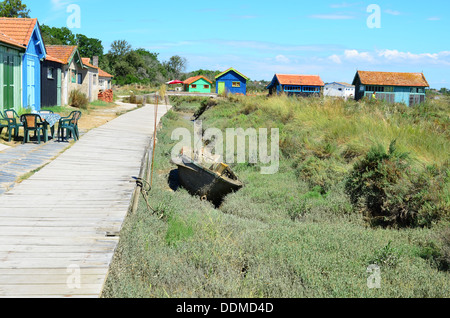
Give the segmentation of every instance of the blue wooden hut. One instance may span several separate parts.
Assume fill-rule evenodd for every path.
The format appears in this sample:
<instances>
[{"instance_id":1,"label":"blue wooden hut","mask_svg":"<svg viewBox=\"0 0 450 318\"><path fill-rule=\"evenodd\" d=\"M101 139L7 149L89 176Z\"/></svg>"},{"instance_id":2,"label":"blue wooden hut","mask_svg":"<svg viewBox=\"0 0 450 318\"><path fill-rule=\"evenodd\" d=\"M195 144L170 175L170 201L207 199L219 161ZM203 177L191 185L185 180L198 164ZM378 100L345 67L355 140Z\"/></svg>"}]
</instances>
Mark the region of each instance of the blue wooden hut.
<instances>
[{"instance_id":1,"label":"blue wooden hut","mask_svg":"<svg viewBox=\"0 0 450 318\"><path fill-rule=\"evenodd\" d=\"M247 81L250 79L244 75L233 68L231 68L216 76L216 93L219 94L225 93L238 94L246 95L247 91Z\"/></svg>"},{"instance_id":2,"label":"blue wooden hut","mask_svg":"<svg viewBox=\"0 0 450 318\"><path fill-rule=\"evenodd\" d=\"M22 107L30 109L32 111L39 111L41 106L41 60L45 59L46 55L46 52L39 25L37 19L19 18L0 18L0 32L24 46L26 49L22 57Z\"/></svg>"},{"instance_id":3,"label":"blue wooden hut","mask_svg":"<svg viewBox=\"0 0 450 318\"><path fill-rule=\"evenodd\" d=\"M376 100L383 100L389 103L402 103L408 106L411 106L425 102L426 96L425 90L429 85L423 73L411 73L389 72L357 71L353 83L355 86L355 99L359 100L365 97L371 100L375 94Z\"/></svg>"},{"instance_id":4,"label":"blue wooden hut","mask_svg":"<svg viewBox=\"0 0 450 318\"><path fill-rule=\"evenodd\" d=\"M324 84L322 80L319 75L302 75L280 74L275 74L273 79L267 87L269 91L269 95L279 94L284 93L290 96L294 95L307 97L308 96L320 96L323 90Z\"/></svg>"}]
</instances>

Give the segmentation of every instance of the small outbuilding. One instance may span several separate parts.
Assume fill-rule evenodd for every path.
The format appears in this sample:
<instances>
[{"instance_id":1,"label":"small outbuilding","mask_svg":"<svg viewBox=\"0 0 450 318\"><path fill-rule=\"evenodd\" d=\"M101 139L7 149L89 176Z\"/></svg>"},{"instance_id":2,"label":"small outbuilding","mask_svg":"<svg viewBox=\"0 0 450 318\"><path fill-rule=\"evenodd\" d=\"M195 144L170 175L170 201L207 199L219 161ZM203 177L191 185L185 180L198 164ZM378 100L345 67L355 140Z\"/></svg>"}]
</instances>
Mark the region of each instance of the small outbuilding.
<instances>
[{"instance_id":1,"label":"small outbuilding","mask_svg":"<svg viewBox=\"0 0 450 318\"><path fill-rule=\"evenodd\" d=\"M348 98L354 99L355 93L355 86L348 83L342 82L332 82L334 83L329 83L325 84L324 89L324 96L337 97L343 98L347 100Z\"/></svg>"},{"instance_id":2,"label":"small outbuilding","mask_svg":"<svg viewBox=\"0 0 450 318\"><path fill-rule=\"evenodd\" d=\"M22 55L22 107L35 111L39 111L41 107L41 60L46 59L46 52L43 40L41 34L40 27L37 19L23 18L2 18L0 20L0 32L5 36L10 38L24 47L25 51Z\"/></svg>"},{"instance_id":3,"label":"small outbuilding","mask_svg":"<svg viewBox=\"0 0 450 318\"><path fill-rule=\"evenodd\" d=\"M185 92L198 93L211 93L211 88L213 83L211 80L204 76L196 76L186 79L183 83Z\"/></svg>"},{"instance_id":4,"label":"small outbuilding","mask_svg":"<svg viewBox=\"0 0 450 318\"><path fill-rule=\"evenodd\" d=\"M276 74L271 82L267 87L269 91L269 95L285 93L289 95L304 96L304 97L311 96L320 96L323 90L324 84L320 76L316 75L294 75L280 74Z\"/></svg>"},{"instance_id":5,"label":"small outbuilding","mask_svg":"<svg viewBox=\"0 0 450 318\"><path fill-rule=\"evenodd\" d=\"M98 72L99 80L99 85L98 85L100 90L107 90L112 88L112 83L113 75L110 74L106 72L99 68L99 74Z\"/></svg>"},{"instance_id":6,"label":"small outbuilding","mask_svg":"<svg viewBox=\"0 0 450 318\"><path fill-rule=\"evenodd\" d=\"M80 90L87 95L87 91L83 89L83 73L85 69L80 55L77 46L54 45L50 45L46 47L47 54L63 63L62 65L62 80L61 95L62 105L68 105L70 93L74 90Z\"/></svg>"},{"instance_id":7,"label":"small outbuilding","mask_svg":"<svg viewBox=\"0 0 450 318\"><path fill-rule=\"evenodd\" d=\"M41 62L41 106L45 107L62 106L62 98L61 94L62 84L62 69L64 62L58 59L47 54L45 60Z\"/></svg>"},{"instance_id":8,"label":"small outbuilding","mask_svg":"<svg viewBox=\"0 0 450 318\"><path fill-rule=\"evenodd\" d=\"M411 106L425 102L426 95L425 90L429 85L423 73L411 73L389 72L357 71L353 83L355 86L355 99L359 100L365 97L372 99L374 94L377 100L383 100L389 103L403 103L409 106Z\"/></svg>"},{"instance_id":9,"label":"small outbuilding","mask_svg":"<svg viewBox=\"0 0 450 318\"><path fill-rule=\"evenodd\" d=\"M0 32L0 112L1 112L7 109L14 109L18 112L21 108L22 104L22 97L21 93L22 89L22 56L27 47Z\"/></svg>"},{"instance_id":10,"label":"small outbuilding","mask_svg":"<svg viewBox=\"0 0 450 318\"><path fill-rule=\"evenodd\" d=\"M219 94L226 93L246 95L247 91L247 83L249 79L248 77L239 72L233 68L229 68L229 69L221 73L216 76L216 93Z\"/></svg>"}]
</instances>

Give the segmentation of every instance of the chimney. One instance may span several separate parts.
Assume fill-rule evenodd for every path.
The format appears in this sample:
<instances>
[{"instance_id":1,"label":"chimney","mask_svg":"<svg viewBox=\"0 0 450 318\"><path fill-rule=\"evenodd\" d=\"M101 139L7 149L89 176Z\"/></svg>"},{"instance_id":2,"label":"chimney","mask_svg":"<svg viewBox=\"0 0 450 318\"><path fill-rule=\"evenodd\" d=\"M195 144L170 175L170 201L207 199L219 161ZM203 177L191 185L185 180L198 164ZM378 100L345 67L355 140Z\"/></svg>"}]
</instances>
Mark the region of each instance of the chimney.
<instances>
[{"instance_id":1,"label":"chimney","mask_svg":"<svg viewBox=\"0 0 450 318\"><path fill-rule=\"evenodd\" d=\"M99 57L97 56L93 56L93 65L97 67L98 67L98 65Z\"/></svg>"}]
</instances>

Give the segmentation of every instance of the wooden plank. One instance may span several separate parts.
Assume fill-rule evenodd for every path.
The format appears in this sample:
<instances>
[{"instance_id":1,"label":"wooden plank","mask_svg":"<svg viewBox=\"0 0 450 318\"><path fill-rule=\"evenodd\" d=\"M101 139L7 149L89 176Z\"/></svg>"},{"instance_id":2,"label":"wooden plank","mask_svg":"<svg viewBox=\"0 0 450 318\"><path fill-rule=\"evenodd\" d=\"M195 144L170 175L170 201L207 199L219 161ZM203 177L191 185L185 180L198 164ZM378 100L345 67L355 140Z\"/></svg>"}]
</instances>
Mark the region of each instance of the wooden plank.
<instances>
[{"instance_id":1,"label":"wooden plank","mask_svg":"<svg viewBox=\"0 0 450 318\"><path fill-rule=\"evenodd\" d=\"M11 294L13 293L17 296L27 296L34 295L38 296L45 295L50 297L53 296L58 296L62 297L75 296L79 295L80 296L87 295L98 296L101 292L102 288L102 284L88 284L82 285L81 284L82 288L70 288L66 285L62 284L41 284L37 285L0 285L0 295Z\"/></svg>"},{"instance_id":2,"label":"wooden plank","mask_svg":"<svg viewBox=\"0 0 450 318\"><path fill-rule=\"evenodd\" d=\"M154 107L148 106L123 115L99 128L89 131L74 145L45 167L0 197L0 297L99 297L119 238L108 236L109 232L119 233L129 210L130 204L136 185L135 181L132 177L138 175L146 146L150 143L153 133L153 128ZM80 267L81 281L81 288L68 288L67 278L70 273L69 269L74 265ZM167 109L158 111L159 118L166 113Z\"/></svg>"}]
</instances>

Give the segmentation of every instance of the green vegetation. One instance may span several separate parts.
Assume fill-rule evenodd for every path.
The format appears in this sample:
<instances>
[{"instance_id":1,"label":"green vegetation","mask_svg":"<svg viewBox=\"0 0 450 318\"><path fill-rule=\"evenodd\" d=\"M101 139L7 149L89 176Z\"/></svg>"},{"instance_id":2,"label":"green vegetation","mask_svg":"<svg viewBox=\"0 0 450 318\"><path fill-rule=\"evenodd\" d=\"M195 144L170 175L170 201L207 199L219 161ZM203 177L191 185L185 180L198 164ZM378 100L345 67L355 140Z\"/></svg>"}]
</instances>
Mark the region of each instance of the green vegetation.
<instances>
[{"instance_id":1,"label":"green vegetation","mask_svg":"<svg viewBox=\"0 0 450 318\"><path fill-rule=\"evenodd\" d=\"M127 218L104 292L103 297L269 297L274 298L319 297L448 297L450 290L449 262L450 258L448 154L449 150L449 99L431 100L419 107L410 108L400 105L313 98L300 99L284 97L238 97L230 96L202 113L203 128L280 128L280 170L274 175L261 175L258 164L236 164L230 165L245 184L243 189L229 196L218 209L190 195L182 188L172 191L174 166L170 163L171 148L179 142L170 140L174 128L184 127L193 130L192 124L176 111L188 108L188 99L174 99L175 109L164 116L155 156L155 171L153 187L149 194L149 203L156 211L149 210L143 199L135 214ZM381 289L369 289L367 269L373 263L381 268ZM197 112L202 106L202 101L194 100L190 112ZM381 214L383 222L374 222Z\"/></svg>"},{"instance_id":2,"label":"green vegetation","mask_svg":"<svg viewBox=\"0 0 450 318\"><path fill-rule=\"evenodd\" d=\"M94 56L98 56L101 61L103 58L103 52L104 48L100 39L90 38L85 35L81 34L74 34L69 28L65 27L58 28L45 25L41 25L41 30L42 36L46 45L65 45L78 46L79 53L83 57L87 57L91 58Z\"/></svg>"},{"instance_id":3,"label":"green vegetation","mask_svg":"<svg viewBox=\"0 0 450 318\"><path fill-rule=\"evenodd\" d=\"M23 4L21 0L5 0L0 2L0 17L19 18L27 18L31 17L29 15L30 11L25 4Z\"/></svg>"},{"instance_id":4,"label":"green vegetation","mask_svg":"<svg viewBox=\"0 0 450 318\"><path fill-rule=\"evenodd\" d=\"M73 90L70 92L69 99L69 105L70 105L77 108L83 109L87 109L89 102L89 101L88 97L84 93L79 90L81 89L76 89L78 90Z\"/></svg>"}]
</instances>

